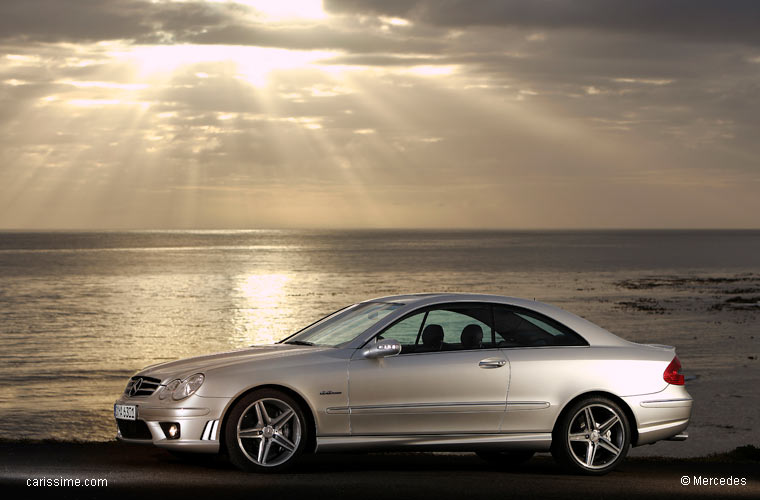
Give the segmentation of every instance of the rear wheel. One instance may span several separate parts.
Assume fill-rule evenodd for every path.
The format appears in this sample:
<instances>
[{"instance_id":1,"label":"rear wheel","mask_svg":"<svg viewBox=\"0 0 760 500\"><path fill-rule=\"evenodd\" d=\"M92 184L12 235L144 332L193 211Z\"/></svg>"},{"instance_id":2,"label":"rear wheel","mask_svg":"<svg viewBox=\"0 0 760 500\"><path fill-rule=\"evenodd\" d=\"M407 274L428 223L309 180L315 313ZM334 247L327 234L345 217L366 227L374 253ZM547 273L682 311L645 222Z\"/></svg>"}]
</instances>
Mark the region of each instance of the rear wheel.
<instances>
[{"instance_id":1,"label":"rear wheel","mask_svg":"<svg viewBox=\"0 0 760 500\"><path fill-rule=\"evenodd\" d=\"M475 453L481 458L492 463L503 466L516 466L525 463L533 457L535 453L534 451L516 450L514 451L481 451Z\"/></svg>"},{"instance_id":2,"label":"rear wheel","mask_svg":"<svg viewBox=\"0 0 760 500\"><path fill-rule=\"evenodd\" d=\"M608 398L591 396L574 403L558 422L553 434L551 453L557 461L572 471L590 475L603 475L614 469L627 455L631 437L629 423L625 413L618 404Z\"/></svg>"},{"instance_id":3,"label":"rear wheel","mask_svg":"<svg viewBox=\"0 0 760 500\"><path fill-rule=\"evenodd\" d=\"M279 472L291 466L303 452L307 441L308 429L303 411L298 402L283 392L270 389L264 389L252 392L239 401L233 408L229 415L225 431L225 440L230 460L236 466L244 470L256 472Z\"/></svg>"}]
</instances>

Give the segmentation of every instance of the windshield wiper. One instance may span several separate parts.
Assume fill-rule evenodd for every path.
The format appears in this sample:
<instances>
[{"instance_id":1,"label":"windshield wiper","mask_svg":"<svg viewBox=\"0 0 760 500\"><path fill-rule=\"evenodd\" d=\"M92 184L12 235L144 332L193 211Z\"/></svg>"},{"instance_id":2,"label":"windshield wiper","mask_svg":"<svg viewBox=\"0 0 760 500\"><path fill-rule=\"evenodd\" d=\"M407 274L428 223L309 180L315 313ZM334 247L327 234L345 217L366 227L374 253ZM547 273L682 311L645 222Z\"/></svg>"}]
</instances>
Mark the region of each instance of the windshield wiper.
<instances>
[{"instance_id":1,"label":"windshield wiper","mask_svg":"<svg viewBox=\"0 0 760 500\"><path fill-rule=\"evenodd\" d=\"M314 344L310 342L299 340L290 340L292 341L288 341L282 342L285 344L300 345L309 346L313 346Z\"/></svg>"}]
</instances>

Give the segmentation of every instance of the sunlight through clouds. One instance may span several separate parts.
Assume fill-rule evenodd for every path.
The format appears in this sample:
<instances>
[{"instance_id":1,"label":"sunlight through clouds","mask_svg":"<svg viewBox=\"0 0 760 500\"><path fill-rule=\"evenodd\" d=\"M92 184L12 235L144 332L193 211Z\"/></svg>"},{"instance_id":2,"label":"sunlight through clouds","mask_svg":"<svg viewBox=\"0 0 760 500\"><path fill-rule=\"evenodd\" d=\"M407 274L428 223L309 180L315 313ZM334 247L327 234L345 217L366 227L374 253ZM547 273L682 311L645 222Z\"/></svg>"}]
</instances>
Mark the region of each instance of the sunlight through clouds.
<instances>
[{"instance_id":1,"label":"sunlight through clouds","mask_svg":"<svg viewBox=\"0 0 760 500\"><path fill-rule=\"evenodd\" d=\"M321 20L326 18L328 14L324 11L322 0L208 0L212 3L228 3L245 5L252 8L266 20L272 22L276 22L306 20Z\"/></svg>"},{"instance_id":2,"label":"sunlight through clouds","mask_svg":"<svg viewBox=\"0 0 760 500\"><path fill-rule=\"evenodd\" d=\"M695 3L688 27L677 19L642 10L640 17L625 16L627 2L605 1L583 23L561 3L549 14L527 1L440 4L433 1L104 0L66 5L49 0L6 0L0 10L0 227L389 227L584 227L588 220L596 227L641 226L754 225L750 214L760 210L756 169L758 156L757 30L739 20L752 18L753 11L725 21L725 9ZM733 199L743 209L724 221L726 209L697 201ZM675 182L682 177L695 195L684 199ZM630 200L626 206L609 205L616 198Z\"/></svg>"},{"instance_id":3,"label":"sunlight through clouds","mask_svg":"<svg viewBox=\"0 0 760 500\"><path fill-rule=\"evenodd\" d=\"M328 51L300 51L283 49L241 46L197 45L167 45L163 46L151 46L131 47L124 50L110 52L112 56L137 68L138 78L170 77L172 73L186 66L194 66L201 67L205 64L230 62L234 68L234 76L259 87L264 86L268 83L268 76L273 71L307 67L315 61L331 57L335 54ZM215 75L210 72L196 72L197 78L208 78Z\"/></svg>"}]
</instances>

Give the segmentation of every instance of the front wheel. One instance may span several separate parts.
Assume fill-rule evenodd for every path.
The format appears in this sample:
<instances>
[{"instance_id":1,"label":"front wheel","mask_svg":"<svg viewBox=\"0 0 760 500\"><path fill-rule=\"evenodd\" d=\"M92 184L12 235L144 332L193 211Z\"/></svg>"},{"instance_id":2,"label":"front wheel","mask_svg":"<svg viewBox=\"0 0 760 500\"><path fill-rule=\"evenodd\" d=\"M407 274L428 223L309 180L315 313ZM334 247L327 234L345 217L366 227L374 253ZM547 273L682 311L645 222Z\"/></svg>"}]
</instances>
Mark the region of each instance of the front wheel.
<instances>
[{"instance_id":1,"label":"front wheel","mask_svg":"<svg viewBox=\"0 0 760 500\"><path fill-rule=\"evenodd\" d=\"M230 460L234 465L243 470L255 472L279 472L291 466L303 452L307 441L308 429L303 411L297 401L286 394L276 390L264 389L255 391L247 395L234 406L228 418L225 431L225 440Z\"/></svg>"},{"instance_id":2,"label":"front wheel","mask_svg":"<svg viewBox=\"0 0 760 500\"><path fill-rule=\"evenodd\" d=\"M553 433L551 453L557 461L572 471L590 475L604 475L619 465L627 454L631 439L629 423L625 413L616 402L604 397L587 397L572 405L557 424Z\"/></svg>"}]
</instances>

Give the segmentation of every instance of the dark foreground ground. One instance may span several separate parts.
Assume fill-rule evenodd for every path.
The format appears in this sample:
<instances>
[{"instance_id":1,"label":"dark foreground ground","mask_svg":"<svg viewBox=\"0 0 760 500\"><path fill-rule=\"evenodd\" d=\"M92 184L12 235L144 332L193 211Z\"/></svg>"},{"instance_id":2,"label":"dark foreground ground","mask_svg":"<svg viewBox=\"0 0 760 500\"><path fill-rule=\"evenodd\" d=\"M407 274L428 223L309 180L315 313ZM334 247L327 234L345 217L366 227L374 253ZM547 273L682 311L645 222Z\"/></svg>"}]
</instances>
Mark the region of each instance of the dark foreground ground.
<instances>
[{"instance_id":1,"label":"dark foreground ground","mask_svg":"<svg viewBox=\"0 0 760 500\"><path fill-rule=\"evenodd\" d=\"M129 446L115 443L0 443L0 489L6 499L38 494L40 498L210 498L215 499L247 497L251 499L318 498L396 499L419 498L441 499L498 498L633 498L656 497L679 498L760 498L760 464L756 447L727 455L697 459L631 458L616 471L603 477L584 477L565 474L548 456L539 455L521 468L501 470L470 454L423 454L401 453L353 455L321 455L306 457L300 465L286 475L262 475L241 473L220 459L186 463L156 448ZM63 479L107 479L107 486L65 488L47 485ZM695 481L721 481L741 484L694 485ZM683 486L684 476L690 483Z\"/></svg>"}]
</instances>

